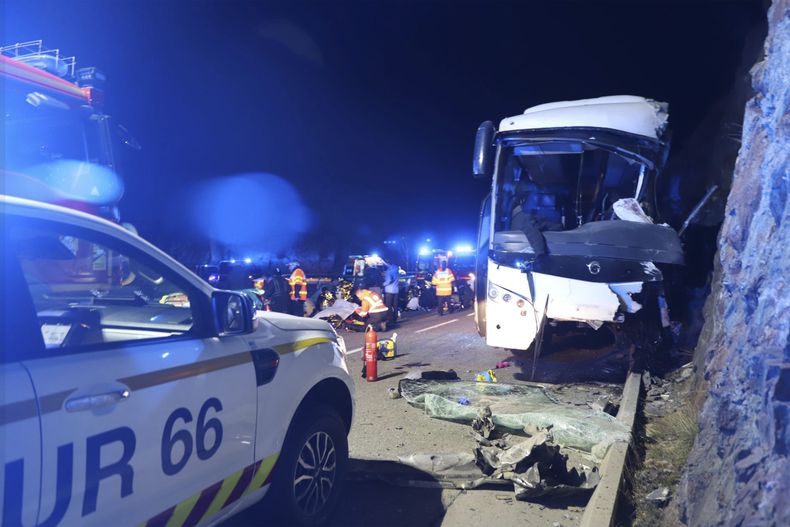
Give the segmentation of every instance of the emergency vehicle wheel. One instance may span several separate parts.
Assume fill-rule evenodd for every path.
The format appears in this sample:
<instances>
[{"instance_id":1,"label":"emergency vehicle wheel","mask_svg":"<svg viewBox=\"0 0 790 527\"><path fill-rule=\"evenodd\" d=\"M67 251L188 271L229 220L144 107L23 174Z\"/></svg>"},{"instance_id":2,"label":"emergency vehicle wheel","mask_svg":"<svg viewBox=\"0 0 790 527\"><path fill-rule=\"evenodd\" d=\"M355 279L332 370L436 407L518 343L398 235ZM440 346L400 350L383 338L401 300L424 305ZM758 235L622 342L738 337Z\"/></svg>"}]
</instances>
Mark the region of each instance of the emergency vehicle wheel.
<instances>
[{"instance_id":1,"label":"emergency vehicle wheel","mask_svg":"<svg viewBox=\"0 0 790 527\"><path fill-rule=\"evenodd\" d=\"M341 486L344 480L348 461L348 447L345 427L341 418L333 408L322 405L300 413L296 417L285 439L283 450L274 473L271 504L289 524L316 525L325 522L333 511L338 500Z\"/></svg>"}]
</instances>

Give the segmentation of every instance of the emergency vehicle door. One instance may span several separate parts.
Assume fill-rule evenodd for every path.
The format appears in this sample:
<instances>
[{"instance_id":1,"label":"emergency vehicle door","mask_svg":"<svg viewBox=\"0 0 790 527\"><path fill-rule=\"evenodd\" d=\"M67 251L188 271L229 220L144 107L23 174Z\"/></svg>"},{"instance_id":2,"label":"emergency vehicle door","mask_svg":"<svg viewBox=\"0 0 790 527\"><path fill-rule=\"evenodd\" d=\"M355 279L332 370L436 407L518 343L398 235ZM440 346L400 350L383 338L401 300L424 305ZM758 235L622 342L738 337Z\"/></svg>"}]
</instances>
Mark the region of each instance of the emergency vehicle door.
<instances>
[{"instance_id":1,"label":"emergency vehicle door","mask_svg":"<svg viewBox=\"0 0 790 527\"><path fill-rule=\"evenodd\" d=\"M3 471L0 475L0 526L29 526L36 525L40 484L41 448L39 423L35 396L29 376L20 364L0 364L0 377L3 381L0 386L0 453L3 463Z\"/></svg>"},{"instance_id":2,"label":"emergency vehicle door","mask_svg":"<svg viewBox=\"0 0 790 527\"><path fill-rule=\"evenodd\" d=\"M11 527L36 525L38 512L41 474L41 432L36 398L30 376L20 361L44 348L35 316L35 311L22 278L21 271L8 243L0 243L0 316L0 460L2 464L0 475L0 525ZM7 239L5 231L2 236Z\"/></svg>"},{"instance_id":3,"label":"emergency vehicle door","mask_svg":"<svg viewBox=\"0 0 790 527\"><path fill-rule=\"evenodd\" d=\"M210 298L192 283L143 252L93 231L42 224L25 232L27 248L18 255L36 308L46 347L43 357L26 363L42 405L43 469L39 523L49 525L62 522L72 525L138 525L152 518L190 526L213 515L234 498L235 487L228 489L223 480L253 464L257 389L250 350L240 336L217 336Z\"/></svg>"}]
</instances>

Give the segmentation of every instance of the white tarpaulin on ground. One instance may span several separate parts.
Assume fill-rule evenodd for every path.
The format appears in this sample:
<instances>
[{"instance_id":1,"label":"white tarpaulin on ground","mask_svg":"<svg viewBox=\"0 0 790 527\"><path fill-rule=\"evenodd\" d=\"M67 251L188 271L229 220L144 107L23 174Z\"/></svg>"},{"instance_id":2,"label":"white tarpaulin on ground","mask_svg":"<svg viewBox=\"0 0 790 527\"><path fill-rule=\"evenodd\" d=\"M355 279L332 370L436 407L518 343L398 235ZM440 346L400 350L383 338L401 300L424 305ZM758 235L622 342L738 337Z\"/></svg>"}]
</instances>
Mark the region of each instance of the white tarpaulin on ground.
<instances>
[{"instance_id":1,"label":"white tarpaulin on ground","mask_svg":"<svg viewBox=\"0 0 790 527\"><path fill-rule=\"evenodd\" d=\"M323 310L315 315L314 318L322 319L326 319L337 316L344 320L350 316L359 306L356 304L339 298L335 300L333 305Z\"/></svg>"}]
</instances>

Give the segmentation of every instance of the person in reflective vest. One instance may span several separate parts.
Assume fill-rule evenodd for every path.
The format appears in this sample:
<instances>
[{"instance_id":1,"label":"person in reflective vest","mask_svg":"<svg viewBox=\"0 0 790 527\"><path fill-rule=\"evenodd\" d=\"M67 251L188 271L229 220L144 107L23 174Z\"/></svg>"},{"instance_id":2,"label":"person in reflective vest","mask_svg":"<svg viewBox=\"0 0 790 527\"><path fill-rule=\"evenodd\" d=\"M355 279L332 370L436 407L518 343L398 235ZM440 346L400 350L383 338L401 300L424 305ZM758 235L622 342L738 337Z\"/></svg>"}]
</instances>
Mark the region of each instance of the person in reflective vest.
<instances>
[{"instance_id":1,"label":"person in reflective vest","mask_svg":"<svg viewBox=\"0 0 790 527\"><path fill-rule=\"evenodd\" d=\"M449 307L450 300L453 290L453 284L455 280L455 277L452 271L447 266L447 262L443 261L440 268L433 274L432 281L432 285L436 288L437 306L437 311L440 316L444 315L445 303Z\"/></svg>"},{"instance_id":2,"label":"person in reflective vest","mask_svg":"<svg viewBox=\"0 0 790 527\"><path fill-rule=\"evenodd\" d=\"M289 265L291 272L288 282L290 286L290 298L292 306L292 314L296 316L304 316L304 304L307 299L307 284L306 275L298 263L294 262Z\"/></svg>"},{"instance_id":3,"label":"person in reflective vest","mask_svg":"<svg viewBox=\"0 0 790 527\"><path fill-rule=\"evenodd\" d=\"M358 289L355 294L361 302L361 306L355 310L356 314L374 327L378 331L386 331L387 327L387 320L389 316L389 310L378 293L365 289Z\"/></svg>"}]
</instances>

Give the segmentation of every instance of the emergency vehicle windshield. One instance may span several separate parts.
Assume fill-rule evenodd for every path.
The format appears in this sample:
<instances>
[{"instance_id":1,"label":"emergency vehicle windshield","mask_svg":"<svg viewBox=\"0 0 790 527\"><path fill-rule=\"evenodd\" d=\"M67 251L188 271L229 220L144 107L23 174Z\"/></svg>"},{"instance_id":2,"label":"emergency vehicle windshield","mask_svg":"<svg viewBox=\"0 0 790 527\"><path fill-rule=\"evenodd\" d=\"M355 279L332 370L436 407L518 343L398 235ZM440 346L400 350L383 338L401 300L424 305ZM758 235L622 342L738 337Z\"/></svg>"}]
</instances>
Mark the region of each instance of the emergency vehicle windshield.
<instances>
[{"instance_id":1,"label":"emergency vehicle windshield","mask_svg":"<svg viewBox=\"0 0 790 527\"><path fill-rule=\"evenodd\" d=\"M70 160L108 166L112 164L107 147L102 139L101 119L85 102L67 95L6 80L3 91L4 103L4 123L3 146L5 154L2 160L2 167L5 171L47 177L47 170L54 162Z\"/></svg>"}]
</instances>

